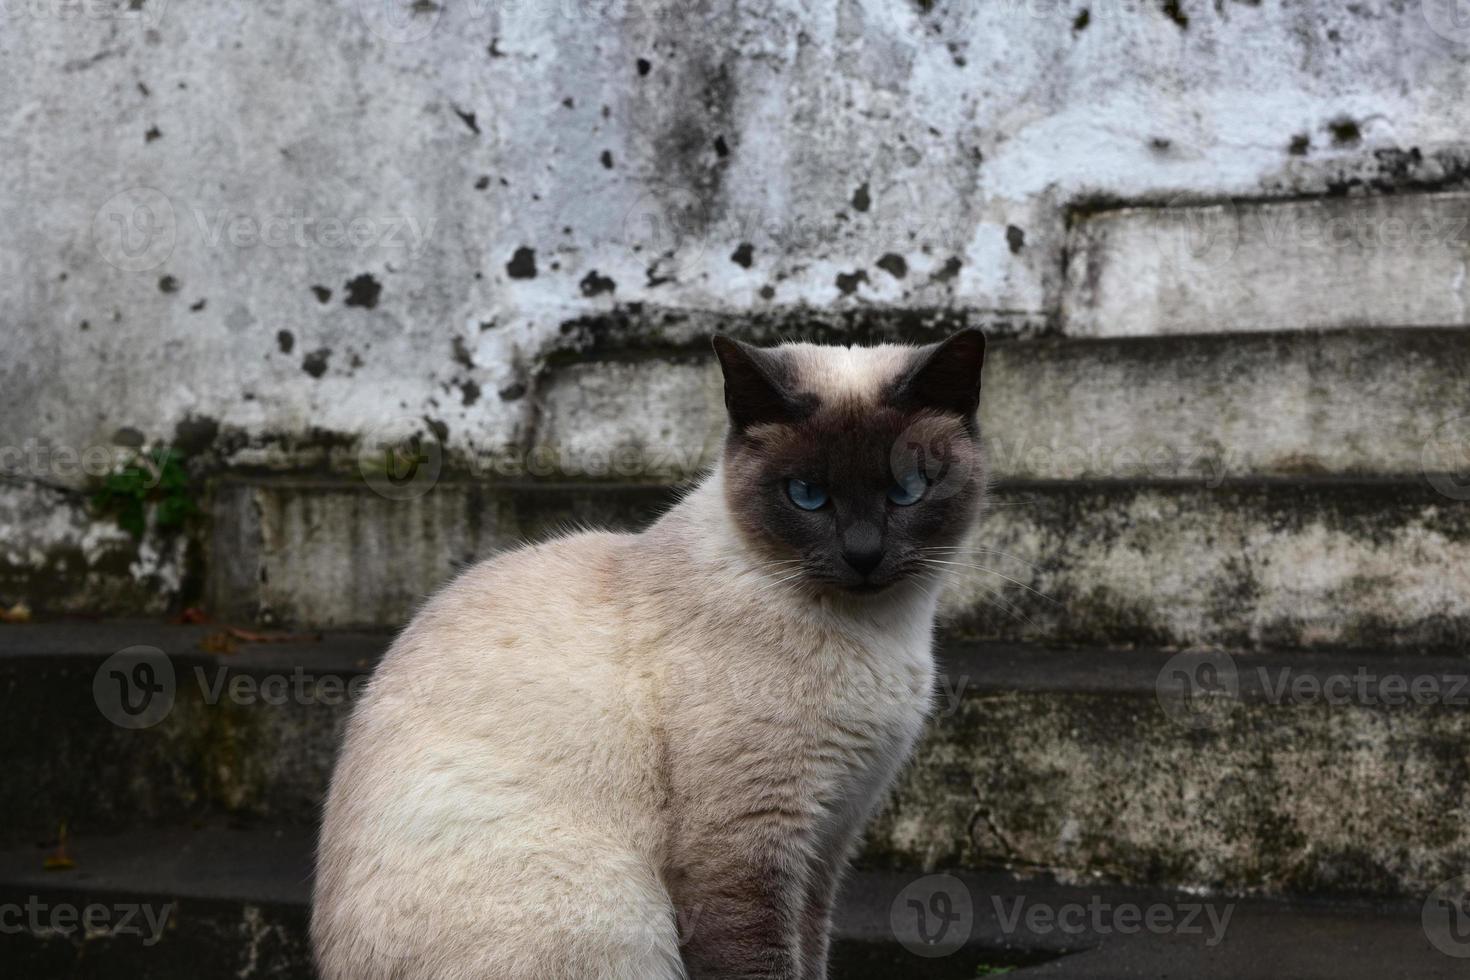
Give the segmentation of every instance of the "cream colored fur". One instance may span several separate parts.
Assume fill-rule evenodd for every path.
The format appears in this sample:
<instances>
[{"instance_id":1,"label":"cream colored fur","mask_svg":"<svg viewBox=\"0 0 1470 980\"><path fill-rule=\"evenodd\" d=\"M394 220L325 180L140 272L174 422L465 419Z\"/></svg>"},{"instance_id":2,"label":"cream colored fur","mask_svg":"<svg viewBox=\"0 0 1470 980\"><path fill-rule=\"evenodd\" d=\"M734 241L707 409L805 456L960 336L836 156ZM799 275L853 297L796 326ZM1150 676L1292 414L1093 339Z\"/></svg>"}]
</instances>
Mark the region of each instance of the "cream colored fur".
<instances>
[{"instance_id":1,"label":"cream colored fur","mask_svg":"<svg viewBox=\"0 0 1470 980\"><path fill-rule=\"evenodd\" d=\"M931 643L937 582L903 582L876 597L819 597L785 579L790 569L758 557L732 521L719 469L643 534L580 533L502 555L471 568L431 600L393 644L351 720L327 804L319 851L311 937L323 980L579 978L661 980L686 977L680 943L712 936L738 943L743 929L762 929L762 905L772 905L793 966L772 965L769 977L818 980L826 950L826 909L858 834L922 730L933 686ZM820 366L823 390L866 390L902 362L902 348L800 354ZM748 887L755 918L745 923L715 922L706 912ZM776 870L769 882L746 874L751 861Z\"/></svg>"}]
</instances>

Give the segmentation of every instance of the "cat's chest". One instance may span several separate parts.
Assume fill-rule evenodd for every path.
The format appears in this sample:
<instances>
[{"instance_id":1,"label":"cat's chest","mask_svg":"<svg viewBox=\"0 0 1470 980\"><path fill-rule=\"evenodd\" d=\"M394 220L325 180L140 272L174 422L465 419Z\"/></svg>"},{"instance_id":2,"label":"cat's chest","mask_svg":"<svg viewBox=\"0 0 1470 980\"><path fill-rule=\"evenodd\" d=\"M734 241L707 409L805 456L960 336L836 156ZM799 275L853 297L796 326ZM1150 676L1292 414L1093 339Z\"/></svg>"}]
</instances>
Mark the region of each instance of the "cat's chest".
<instances>
[{"instance_id":1,"label":"cat's chest","mask_svg":"<svg viewBox=\"0 0 1470 980\"><path fill-rule=\"evenodd\" d=\"M772 697L766 706L785 732L784 742L794 771L823 785L865 783L892 770L897 760L908 753L927 716L934 682L933 658L927 638L877 644L840 637L814 650L800 672L771 688Z\"/></svg>"}]
</instances>

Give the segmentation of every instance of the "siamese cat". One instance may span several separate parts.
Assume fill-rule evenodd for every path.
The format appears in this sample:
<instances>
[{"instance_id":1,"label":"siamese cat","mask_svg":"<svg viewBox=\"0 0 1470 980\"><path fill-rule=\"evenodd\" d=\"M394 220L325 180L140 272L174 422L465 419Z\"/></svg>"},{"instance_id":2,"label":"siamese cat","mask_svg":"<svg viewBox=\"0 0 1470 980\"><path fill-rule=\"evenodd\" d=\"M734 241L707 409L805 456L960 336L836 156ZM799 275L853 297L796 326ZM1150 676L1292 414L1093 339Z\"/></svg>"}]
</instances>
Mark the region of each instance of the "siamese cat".
<instances>
[{"instance_id":1,"label":"siamese cat","mask_svg":"<svg viewBox=\"0 0 1470 980\"><path fill-rule=\"evenodd\" d=\"M925 347L784 345L766 350L717 336L729 425L721 461L683 500L642 533L577 533L494 557L470 569L428 601L388 651L351 719L329 793L319 847L311 930L316 961L323 980L823 980L834 895L860 833L924 727L935 679L931 636L946 563L981 510L985 479L976 417L985 344L977 330Z\"/></svg>"}]
</instances>

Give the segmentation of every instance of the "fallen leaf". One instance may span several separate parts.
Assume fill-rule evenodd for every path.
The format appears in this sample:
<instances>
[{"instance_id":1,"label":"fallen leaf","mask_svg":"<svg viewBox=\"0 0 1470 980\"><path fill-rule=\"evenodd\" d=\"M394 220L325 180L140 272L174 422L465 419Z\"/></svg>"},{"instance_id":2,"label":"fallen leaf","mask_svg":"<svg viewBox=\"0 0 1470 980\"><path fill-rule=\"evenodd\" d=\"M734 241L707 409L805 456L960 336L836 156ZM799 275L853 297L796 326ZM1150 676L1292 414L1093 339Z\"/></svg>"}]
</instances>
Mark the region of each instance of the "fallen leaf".
<instances>
[{"instance_id":1,"label":"fallen leaf","mask_svg":"<svg viewBox=\"0 0 1470 980\"><path fill-rule=\"evenodd\" d=\"M209 634L200 640L199 646L203 652L215 654L234 654L237 650L237 643L227 630Z\"/></svg>"},{"instance_id":2,"label":"fallen leaf","mask_svg":"<svg viewBox=\"0 0 1470 980\"><path fill-rule=\"evenodd\" d=\"M264 633L237 627L227 627L227 632L231 637L246 643L285 643L320 642L322 638L322 633L302 633L298 634L280 633Z\"/></svg>"},{"instance_id":3,"label":"fallen leaf","mask_svg":"<svg viewBox=\"0 0 1470 980\"><path fill-rule=\"evenodd\" d=\"M17 602L7 610L0 608L0 622L9 623L26 623L31 621L31 612L28 606L23 602Z\"/></svg>"},{"instance_id":4,"label":"fallen leaf","mask_svg":"<svg viewBox=\"0 0 1470 980\"><path fill-rule=\"evenodd\" d=\"M61 823L59 831L57 846L53 853L46 856L43 862L43 870L68 870L75 867L75 862L70 856L67 849L67 832L65 823Z\"/></svg>"}]
</instances>

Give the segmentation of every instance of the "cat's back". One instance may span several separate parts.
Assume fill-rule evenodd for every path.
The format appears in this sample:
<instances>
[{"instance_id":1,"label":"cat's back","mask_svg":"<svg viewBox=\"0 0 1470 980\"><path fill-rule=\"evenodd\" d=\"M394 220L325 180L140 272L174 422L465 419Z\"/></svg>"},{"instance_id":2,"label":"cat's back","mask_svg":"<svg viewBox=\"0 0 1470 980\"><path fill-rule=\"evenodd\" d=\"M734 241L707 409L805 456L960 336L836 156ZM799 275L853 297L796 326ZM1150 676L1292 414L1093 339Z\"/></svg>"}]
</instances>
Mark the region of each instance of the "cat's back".
<instances>
[{"instance_id":1,"label":"cat's back","mask_svg":"<svg viewBox=\"0 0 1470 980\"><path fill-rule=\"evenodd\" d=\"M562 723L579 698L609 687L624 658L627 603L619 582L632 535L583 531L506 552L472 565L428 600L391 647L374 676L356 723L426 726L449 735L470 734L482 741L517 728L505 722L516 717L522 731L537 707L547 709L546 724Z\"/></svg>"},{"instance_id":2,"label":"cat's back","mask_svg":"<svg viewBox=\"0 0 1470 980\"><path fill-rule=\"evenodd\" d=\"M352 716L329 794L319 852L312 928L320 971L331 980L443 976L433 964L441 959L478 965L459 976L577 976L660 977L677 974L677 952L662 923L672 915L654 873L659 836L649 795L655 751L647 689L629 663L620 576L630 536L590 531L511 551L473 566L429 600L391 647ZM588 921L586 888L605 891L594 907L629 917L612 924ZM578 855L603 854L609 878L591 883ZM558 961L585 965L561 971L540 966ZM563 895L551 884L560 880L578 885ZM520 967L505 957L525 957Z\"/></svg>"},{"instance_id":3,"label":"cat's back","mask_svg":"<svg viewBox=\"0 0 1470 980\"><path fill-rule=\"evenodd\" d=\"M420 659L430 659L438 671L450 666L476 670L537 651L542 670L613 642L623 612L617 579L631 536L605 532L582 532L511 550L473 564L429 598L408 624L385 658L380 672L390 674L406 666L423 667Z\"/></svg>"}]
</instances>

